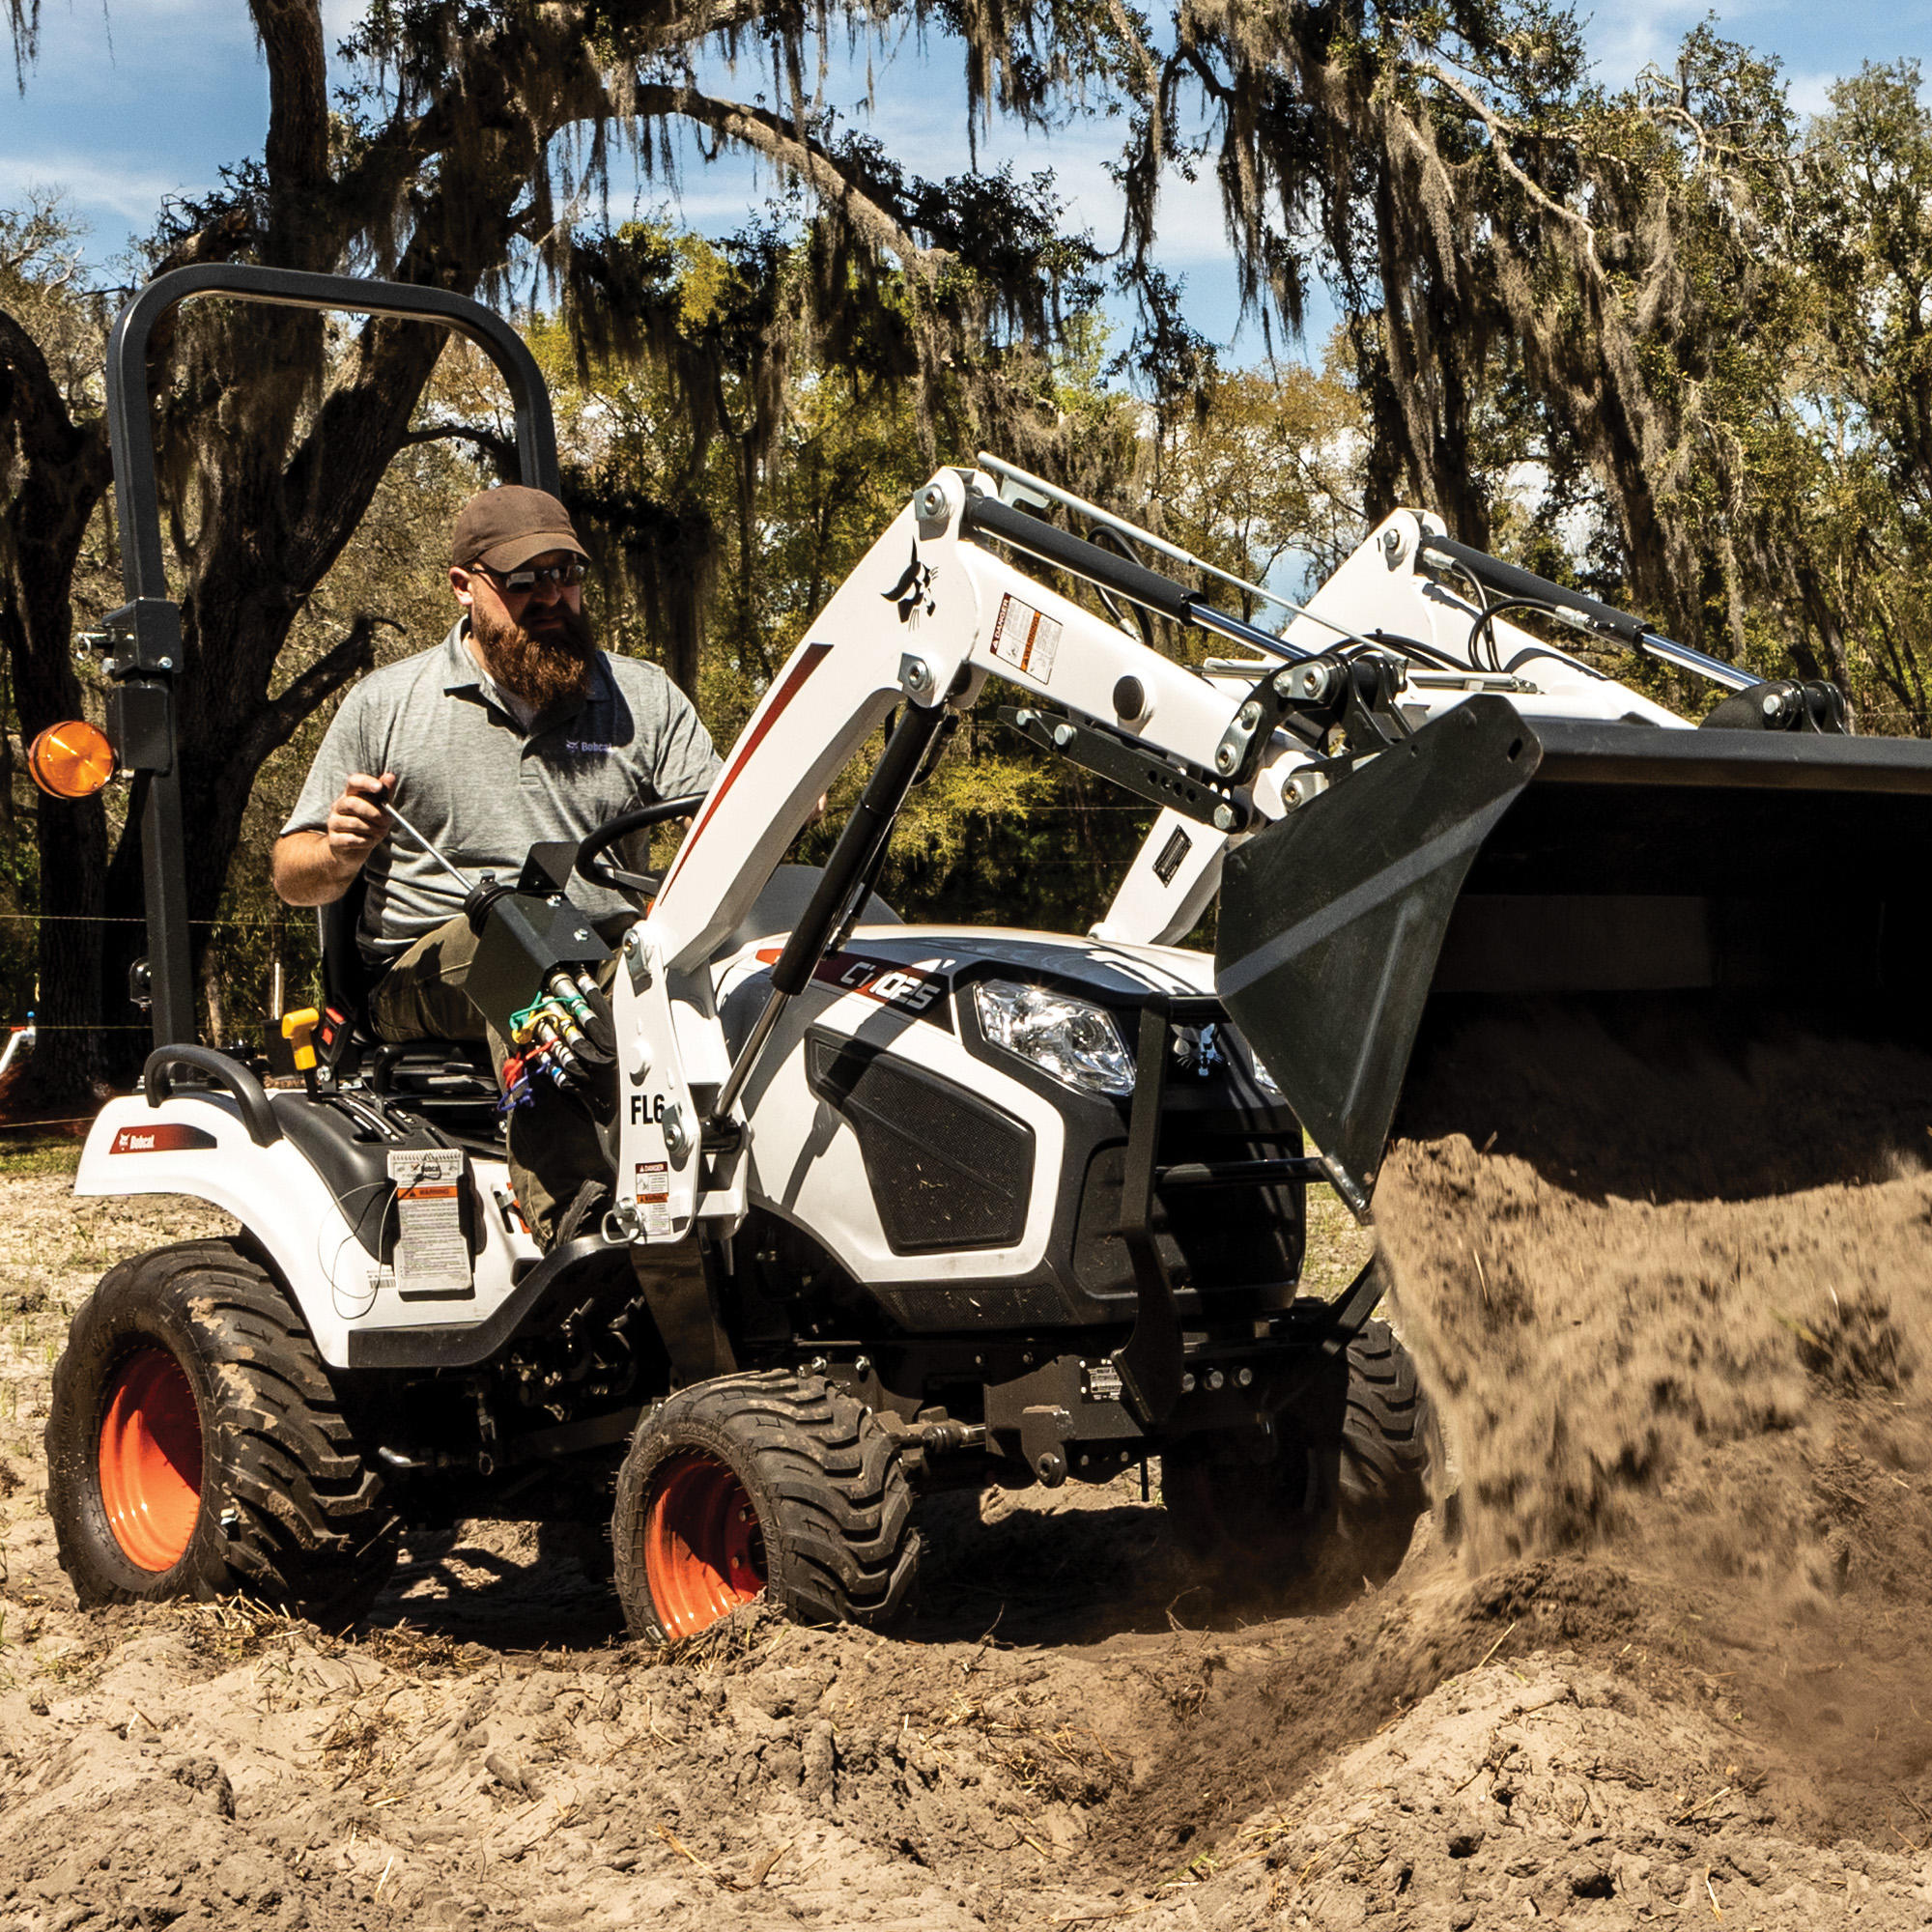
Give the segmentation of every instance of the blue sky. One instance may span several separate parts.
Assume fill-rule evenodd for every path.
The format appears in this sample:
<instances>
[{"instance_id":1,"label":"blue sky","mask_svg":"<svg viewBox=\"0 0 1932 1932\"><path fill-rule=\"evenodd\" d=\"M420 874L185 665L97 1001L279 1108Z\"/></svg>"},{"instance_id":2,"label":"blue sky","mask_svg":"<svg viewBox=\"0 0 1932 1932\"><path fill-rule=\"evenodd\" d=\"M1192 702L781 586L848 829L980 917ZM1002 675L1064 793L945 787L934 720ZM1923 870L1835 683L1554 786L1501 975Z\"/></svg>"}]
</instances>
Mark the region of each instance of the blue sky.
<instances>
[{"instance_id":1,"label":"blue sky","mask_svg":"<svg viewBox=\"0 0 1932 1932\"><path fill-rule=\"evenodd\" d=\"M90 254L108 263L133 234L148 229L164 195L212 189L220 165L259 154L267 114L265 72L243 7L232 0L43 0L40 58L28 73L25 94L0 93L0 207L19 206L30 187L61 188L90 229ZM1888 60L1932 49L1932 0L1858 1L1826 10L1811 0L1745 0L1717 10L1721 30L1781 58L1799 109L1817 112L1831 79L1869 59ZM964 169L968 157L956 56L942 43L906 43L874 61L875 109L856 117L891 148L931 177ZM1117 141L1111 124L1098 120L1042 138L997 128L981 141L981 161L1010 158L1018 169L1054 168L1075 225L1088 224L1104 244L1118 237L1118 204L1103 167ZM1226 343L1236 328L1233 278L1216 198L1209 185L1174 183L1163 213L1164 266L1186 278L1191 319L1209 336ZM1710 11L1702 0L1635 0L1590 16L1589 42L1602 80L1621 82L1647 61L1667 61L1681 36ZM684 218L713 233L736 227L751 197L769 186L740 165L687 169L680 205ZM325 0L332 44L358 15L360 0ZM650 210L663 204L663 186L646 184L637 205ZM630 212L630 183L613 181L613 208ZM731 86L754 93L762 76L743 71ZM1236 352L1261 353L1252 327L1236 344Z\"/></svg>"}]
</instances>

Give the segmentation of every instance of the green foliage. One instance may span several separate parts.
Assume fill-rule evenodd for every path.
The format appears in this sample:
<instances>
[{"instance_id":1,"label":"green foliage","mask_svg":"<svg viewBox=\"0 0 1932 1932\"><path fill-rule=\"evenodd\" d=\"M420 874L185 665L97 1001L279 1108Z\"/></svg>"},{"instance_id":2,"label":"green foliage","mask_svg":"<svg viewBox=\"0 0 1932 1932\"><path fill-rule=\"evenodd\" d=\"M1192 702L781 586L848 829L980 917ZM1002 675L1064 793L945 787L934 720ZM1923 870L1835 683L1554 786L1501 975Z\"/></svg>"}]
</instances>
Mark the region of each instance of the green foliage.
<instances>
[{"instance_id":1,"label":"green foliage","mask_svg":"<svg viewBox=\"0 0 1932 1932\"><path fill-rule=\"evenodd\" d=\"M662 661L727 742L833 593L919 482L985 443L1164 532L1236 576L1290 590L1317 582L1397 499L1438 511L1461 535L1610 599L1754 671L1835 678L1866 728L1932 732L1932 117L1915 63L1869 68L1838 84L1815 124L1798 124L1776 64L1699 26L1671 65L1612 88L1591 83L1574 16L1541 0L1402 6L1179 0L1169 21L1095 0L1025 0L993 14L961 0L917 12L966 38L972 94L1039 124L1092 107L1126 114L1124 277L1142 304L1124 342L1101 320L1098 248L1067 233L1052 179L1002 171L933 180L815 104L781 113L688 86L689 50L757 44L804 94L805 16L728 13L707 29L622 0L533 10L476 0L381 0L356 32L363 77L328 122L300 194L264 159L236 166L213 197L170 209L156 248L387 264L486 291L505 262L540 263L550 305L524 325L556 397L567 489L598 563L591 615L611 647ZM222 796L250 797L224 889L196 901L217 936L206 995L228 1037L257 1023L275 958L295 1004L313 970L312 922L274 901L261 866L343 683L362 664L431 644L450 616L440 548L457 501L501 470L510 433L495 373L467 350L446 354L411 419L425 367L400 360L357 390L375 340L315 327L300 340L266 332L248 464L204 469L169 532L201 615L267 611L230 661L273 669L256 702L237 674L223 747L280 706ZM882 884L909 912L1079 929L1095 918L1151 814L998 730L984 709L953 741L898 829ZM1163 169L1214 170L1253 308L1293 326L1319 278L1343 317L1323 365L1227 371L1184 323L1184 291L1151 267ZM87 288L57 209L0 213L0 319L25 333L77 436L98 426L104 298ZM613 226L586 219L615 140L664 169L673 122L763 156L786 186L738 236L708 242L659 218ZM0 1001L33 997L28 918L43 893L34 800L19 778L21 692L0 688ZM354 408L373 441L412 425L355 536L275 490L331 448L327 412ZM213 374L254 339L228 323L176 348L176 471L230 430ZM113 530L92 511L67 589L87 614L115 602ZM270 499L312 521L300 583L250 548ZM93 701L52 599L37 652ZM1616 661L1605 667L1689 710L1710 695ZM10 487L27 447L11 392L0 396ZM0 624L23 609L14 555L0 557ZM857 774L799 855L823 853ZM1230 607L1270 622L1267 602L1223 586ZM837 18L870 33L888 16L858 8Z\"/></svg>"}]
</instances>

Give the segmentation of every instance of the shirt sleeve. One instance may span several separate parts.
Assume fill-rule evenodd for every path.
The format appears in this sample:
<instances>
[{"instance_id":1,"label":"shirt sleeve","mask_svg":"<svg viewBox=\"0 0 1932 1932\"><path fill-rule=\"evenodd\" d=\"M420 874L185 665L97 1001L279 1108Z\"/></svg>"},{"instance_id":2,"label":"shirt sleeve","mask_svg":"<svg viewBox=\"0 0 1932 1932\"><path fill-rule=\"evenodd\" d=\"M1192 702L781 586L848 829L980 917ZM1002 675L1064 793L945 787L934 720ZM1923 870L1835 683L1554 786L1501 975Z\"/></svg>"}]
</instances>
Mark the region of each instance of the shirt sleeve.
<instances>
[{"instance_id":1,"label":"shirt sleeve","mask_svg":"<svg viewBox=\"0 0 1932 1932\"><path fill-rule=\"evenodd\" d=\"M693 705L674 682L664 676L665 721L660 734L652 782L659 798L672 798L708 790L722 763L710 736Z\"/></svg>"},{"instance_id":2,"label":"shirt sleeve","mask_svg":"<svg viewBox=\"0 0 1932 1932\"><path fill-rule=\"evenodd\" d=\"M342 793L351 773L371 771L366 736L367 704L361 696L366 685L357 685L343 701L326 732L294 809L278 836L301 831L326 830L331 806Z\"/></svg>"}]
</instances>

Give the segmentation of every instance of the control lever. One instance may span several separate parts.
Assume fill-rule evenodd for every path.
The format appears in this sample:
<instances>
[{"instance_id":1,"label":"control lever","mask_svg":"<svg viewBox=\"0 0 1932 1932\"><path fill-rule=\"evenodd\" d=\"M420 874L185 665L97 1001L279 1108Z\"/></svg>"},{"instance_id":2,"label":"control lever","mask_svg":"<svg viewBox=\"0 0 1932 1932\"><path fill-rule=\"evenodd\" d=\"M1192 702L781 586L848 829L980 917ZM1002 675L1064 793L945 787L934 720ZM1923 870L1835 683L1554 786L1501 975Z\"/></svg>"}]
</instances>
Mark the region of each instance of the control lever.
<instances>
[{"instance_id":1,"label":"control lever","mask_svg":"<svg viewBox=\"0 0 1932 1932\"><path fill-rule=\"evenodd\" d=\"M383 802L384 808L394 821L432 858L454 879L464 892L466 898L477 889L477 883L469 877L399 810L394 803L393 789Z\"/></svg>"},{"instance_id":2,"label":"control lever","mask_svg":"<svg viewBox=\"0 0 1932 1932\"><path fill-rule=\"evenodd\" d=\"M530 1096L529 1080L542 1074L560 1087L573 1088L595 1104L616 1057L608 999L589 975L560 962L545 975L536 998L508 1017L508 1032L516 1049L502 1069L505 1108L525 1103ZM392 794L383 802L391 818L464 890L467 915L480 935L490 905L508 892L492 873L473 881L396 808Z\"/></svg>"}]
</instances>

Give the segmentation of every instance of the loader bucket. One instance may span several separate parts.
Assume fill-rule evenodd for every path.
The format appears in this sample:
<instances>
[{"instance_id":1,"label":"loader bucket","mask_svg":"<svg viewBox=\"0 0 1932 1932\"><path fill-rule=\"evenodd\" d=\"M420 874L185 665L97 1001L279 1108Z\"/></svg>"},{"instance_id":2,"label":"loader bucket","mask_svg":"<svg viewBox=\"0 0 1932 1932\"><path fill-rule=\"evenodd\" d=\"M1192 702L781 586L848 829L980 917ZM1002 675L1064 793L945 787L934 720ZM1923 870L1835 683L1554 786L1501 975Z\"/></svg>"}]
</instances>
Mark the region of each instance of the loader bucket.
<instances>
[{"instance_id":1,"label":"loader bucket","mask_svg":"<svg viewBox=\"0 0 1932 1932\"><path fill-rule=\"evenodd\" d=\"M1483 695L1449 710L1230 854L1223 873L1216 983L1230 1013L1284 1091L1348 1205L1365 1216L1417 1044L1451 1014L1553 997L1625 1006L1666 998L1728 1034L1774 1015L1897 1039L1925 1039L1932 888L1932 742L1526 719L1503 696Z\"/></svg>"}]
</instances>

